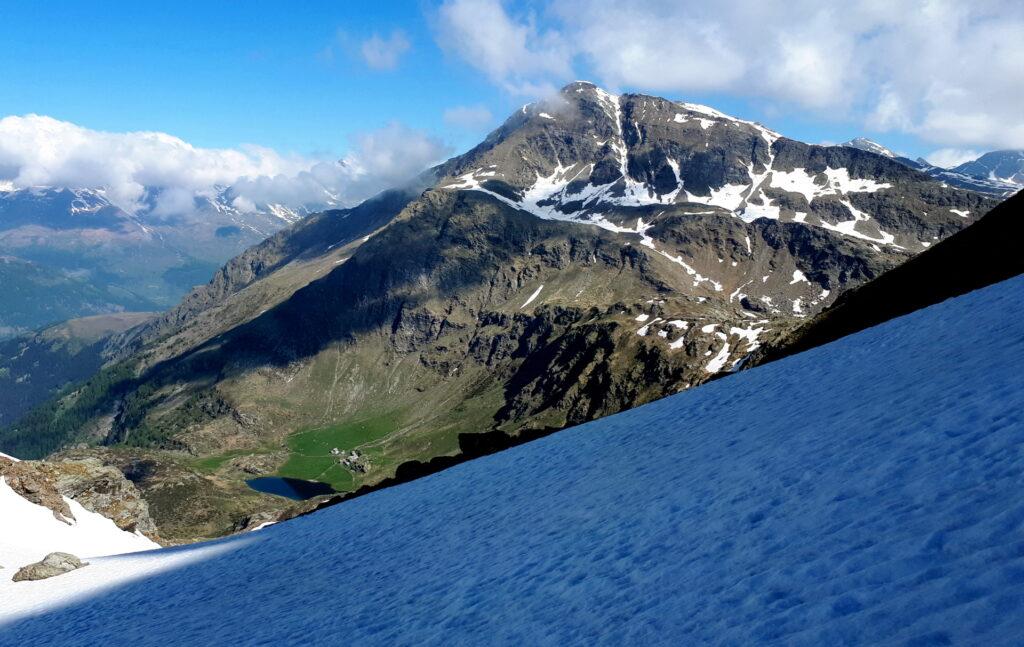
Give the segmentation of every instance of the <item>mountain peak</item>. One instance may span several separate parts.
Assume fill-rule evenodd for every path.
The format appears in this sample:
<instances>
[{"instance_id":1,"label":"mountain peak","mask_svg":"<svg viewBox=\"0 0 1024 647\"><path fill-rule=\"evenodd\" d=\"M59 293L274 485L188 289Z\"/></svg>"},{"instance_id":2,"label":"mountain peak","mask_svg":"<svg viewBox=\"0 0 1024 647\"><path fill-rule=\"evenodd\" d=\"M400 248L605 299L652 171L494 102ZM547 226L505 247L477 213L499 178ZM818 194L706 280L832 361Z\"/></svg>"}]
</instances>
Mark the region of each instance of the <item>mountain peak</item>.
<instances>
[{"instance_id":1,"label":"mountain peak","mask_svg":"<svg viewBox=\"0 0 1024 647\"><path fill-rule=\"evenodd\" d=\"M863 137L857 137L840 145L878 154L890 158L895 158L899 157L894 152L878 143Z\"/></svg>"},{"instance_id":2,"label":"mountain peak","mask_svg":"<svg viewBox=\"0 0 1024 647\"><path fill-rule=\"evenodd\" d=\"M656 208L669 208L735 216L747 222L760 218L811 223L870 244L895 245L897 249L922 249L932 239L902 236L875 223L848 199L858 193L874 193L906 180L906 167L893 161L894 153L862 137L848 144L887 158L873 161L841 147L823 148L788 140L761 125L732 117L711 107L641 94L613 94L587 81L577 81L564 86L559 96L525 106L475 149L441 167L441 189L478 191L542 218L592 224L612 231L636 233L649 248L654 243L644 234ZM833 212L826 209L827 201L838 200Z\"/></svg>"},{"instance_id":3,"label":"mountain peak","mask_svg":"<svg viewBox=\"0 0 1024 647\"><path fill-rule=\"evenodd\" d=\"M951 170L991 181L1007 183L1017 188L1024 187L1024 150L1000 150L986 153L975 160L960 164Z\"/></svg>"}]
</instances>

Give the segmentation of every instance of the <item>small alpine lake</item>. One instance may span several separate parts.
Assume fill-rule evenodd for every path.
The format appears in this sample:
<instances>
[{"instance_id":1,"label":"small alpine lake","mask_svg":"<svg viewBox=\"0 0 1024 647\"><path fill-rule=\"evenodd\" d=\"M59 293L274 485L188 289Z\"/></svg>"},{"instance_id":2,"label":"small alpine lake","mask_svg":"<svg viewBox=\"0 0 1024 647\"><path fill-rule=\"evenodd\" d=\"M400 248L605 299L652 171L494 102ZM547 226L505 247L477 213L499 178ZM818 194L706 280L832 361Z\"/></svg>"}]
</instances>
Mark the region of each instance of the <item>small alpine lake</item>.
<instances>
[{"instance_id":1,"label":"small alpine lake","mask_svg":"<svg viewBox=\"0 0 1024 647\"><path fill-rule=\"evenodd\" d=\"M318 496L338 493L331 486L326 483L286 477L268 476L246 480L248 486L259 492L281 496L295 500L305 500Z\"/></svg>"}]
</instances>

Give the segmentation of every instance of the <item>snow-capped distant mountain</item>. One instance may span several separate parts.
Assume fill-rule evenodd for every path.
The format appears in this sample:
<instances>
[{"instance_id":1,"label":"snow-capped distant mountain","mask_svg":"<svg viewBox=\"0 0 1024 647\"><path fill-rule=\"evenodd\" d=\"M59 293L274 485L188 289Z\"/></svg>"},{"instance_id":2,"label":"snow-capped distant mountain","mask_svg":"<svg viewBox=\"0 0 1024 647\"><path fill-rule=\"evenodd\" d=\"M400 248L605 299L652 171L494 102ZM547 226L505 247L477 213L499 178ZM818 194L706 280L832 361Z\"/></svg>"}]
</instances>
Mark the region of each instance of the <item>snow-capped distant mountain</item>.
<instances>
[{"instance_id":1,"label":"snow-capped distant mountain","mask_svg":"<svg viewBox=\"0 0 1024 647\"><path fill-rule=\"evenodd\" d=\"M1003 180L977 176L964 173L931 165L927 160L920 158L912 161L900 157L900 161L926 173L936 179L949 185L974 191L1001 198L1007 197L1018 191L1022 187Z\"/></svg>"},{"instance_id":2,"label":"snow-capped distant mountain","mask_svg":"<svg viewBox=\"0 0 1024 647\"><path fill-rule=\"evenodd\" d=\"M296 221L320 205L289 206L276 204L240 206L228 188L209 195L187 199L185 204L169 211L159 189L149 189L138 208L128 211L112 203L102 189L54 187L15 188L8 183L0 191L0 254L18 260L26 275L47 275L47 280L20 280L12 275L15 265L6 267L6 285L0 286L0 303L13 304L15 299L25 304L21 310L0 310L0 338L13 331L36 328L72 317L135 309L152 310L172 306L190 287L208 281L216 266ZM47 300L47 285L82 284L81 294L89 297L78 306L57 296Z\"/></svg>"},{"instance_id":3,"label":"snow-capped distant mountain","mask_svg":"<svg viewBox=\"0 0 1024 647\"><path fill-rule=\"evenodd\" d=\"M524 106L480 146L440 167L445 189L481 191L509 205L543 218L588 223L614 231L637 233L644 245L654 248L648 230L655 231L652 216L630 210L687 205L706 208L705 212L735 215L747 223L759 219L804 223L872 244L919 251L933 242L924 231L894 231L909 222L889 223L869 213L868 203L886 203L886 197L900 192L906 200L920 193L920 181L892 160L850 153L853 148L813 146L789 139L756 123L741 120L705 106L644 95L614 95L588 82L576 82L564 88L557 100Z\"/></svg>"},{"instance_id":4,"label":"snow-capped distant mountain","mask_svg":"<svg viewBox=\"0 0 1024 647\"><path fill-rule=\"evenodd\" d=\"M953 170L957 172L998 182L1010 184L1018 188L1024 187L1024 150L1004 150L989 152L974 160L957 166Z\"/></svg>"},{"instance_id":5,"label":"snow-capped distant mountain","mask_svg":"<svg viewBox=\"0 0 1024 647\"><path fill-rule=\"evenodd\" d=\"M861 137L857 137L840 145L844 146L851 147L885 156L885 157L894 158L900 157L889 149L871 140Z\"/></svg>"},{"instance_id":6,"label":"snow-capped distant mountain","mask_svg":"<svg viewBox=\"0 0 1024 647\"><path fill-rule=\"evenodd\" d=\"M458 644L833 645L1019 645L1024 631L1024 558L1020 547L1024 382L1017 360L1024 351L1024 279L1016 278L945 302L811 351L426 478L233 539L110 559L28 589L0 589L0 619L7 644L137 645L252 643ZM359 592L339 604L309 603L334 599L342 588Z\"/></svg>"},{"instance_id":7,"label":"snow-capped distant mountain","mask_svg":"<svg viewBox=\"0 0 1024 647\"><path fill-rule=\"evenodd\" d=\"M1018 183L1012 180L1013 174L999 178L988 166L998 167L1001 172L1007 173L1017 168L1017 174L1024 174L1024 164L1014 167L1014 161L1021 161L1013 156L1020 153L1016 151L1004 151L1005 157L1000 153L988 153L980 158L989 160L983 165L977 164L978 160L964 164L952 169L935 166L923 158L913 160L896 154L889 149L869 139L858 137L841 145L875 153L892 159L914 169L925 173L947 185L970 190L996 197L1007 197L1024 186L1024 175L1020 175Z\"/></svg>"}]
</instances>

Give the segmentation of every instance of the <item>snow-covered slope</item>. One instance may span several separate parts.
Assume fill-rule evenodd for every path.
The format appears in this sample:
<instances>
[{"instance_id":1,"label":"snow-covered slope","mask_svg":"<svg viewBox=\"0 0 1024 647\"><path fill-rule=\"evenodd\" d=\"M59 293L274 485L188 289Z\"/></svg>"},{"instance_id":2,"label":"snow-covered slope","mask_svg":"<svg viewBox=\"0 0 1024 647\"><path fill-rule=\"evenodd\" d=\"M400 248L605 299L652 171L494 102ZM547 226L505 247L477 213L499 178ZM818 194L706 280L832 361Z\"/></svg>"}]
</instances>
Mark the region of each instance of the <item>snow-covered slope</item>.
<instances>
[{"instance_id":1,"label":"snow-covered slope","mask_svg":"<svg viewBox=\"0 0 1024 647\"><path fill-rule=\"evenodd\" d=\"M159 548L158 544L139 533L129 533L118 528L113 521L100 514L87 510L75 500L64 497L74 519L59 520L54 512L45 506L36 504L24 498L7 484L4 477L0 477L0 566L5 570L0 577L0 599L8 595L7 588L16 585L9 580L18 568L37 561L54 551L68 552L80 557L118 554ZM13 457L0 453L0 457L16 461Z\"/></svg>"},{"instance_id":2,"label":"snow-covered slope","mask_svg":"<svg viewBox=\"0 0 1024 647\"><path fill-rule=\"evenodd\" d=\"M395 488L238 538L148 555L98 559L84 569L24 588L0 589L1 644L332 644L596 644L1017 644L1024 633L1024 493L1024 377L1018 361L1024 351L1024 277L1018 277L878 326L835 343ZM25 619L26 610L48 606L50 613Z\"/></svg>"}]
</instances>

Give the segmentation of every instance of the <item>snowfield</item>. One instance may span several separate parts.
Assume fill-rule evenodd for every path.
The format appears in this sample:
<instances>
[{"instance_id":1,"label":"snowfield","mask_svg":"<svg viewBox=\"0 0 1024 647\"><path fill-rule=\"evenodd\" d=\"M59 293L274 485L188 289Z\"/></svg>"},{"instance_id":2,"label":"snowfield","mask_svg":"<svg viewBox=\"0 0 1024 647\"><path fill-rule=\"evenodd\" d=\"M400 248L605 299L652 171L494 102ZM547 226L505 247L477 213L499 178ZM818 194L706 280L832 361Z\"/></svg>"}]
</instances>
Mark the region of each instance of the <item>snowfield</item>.
<instances>
[{"instance_id":1,"label":"snowfield","mask_svg":"<svg viewBox=\"0 0 1024 647\"><path fill-rule=\"evenodd\" d=\"M78 644L549 644L1019 645L1024 634L1024 339L1024 277L1018 277L793 357L713 382L696 389L296 520L212 544L95 560L86 568L24 588L0 588L0 643L5 645Z\"/></svg>"}]
</instances>

